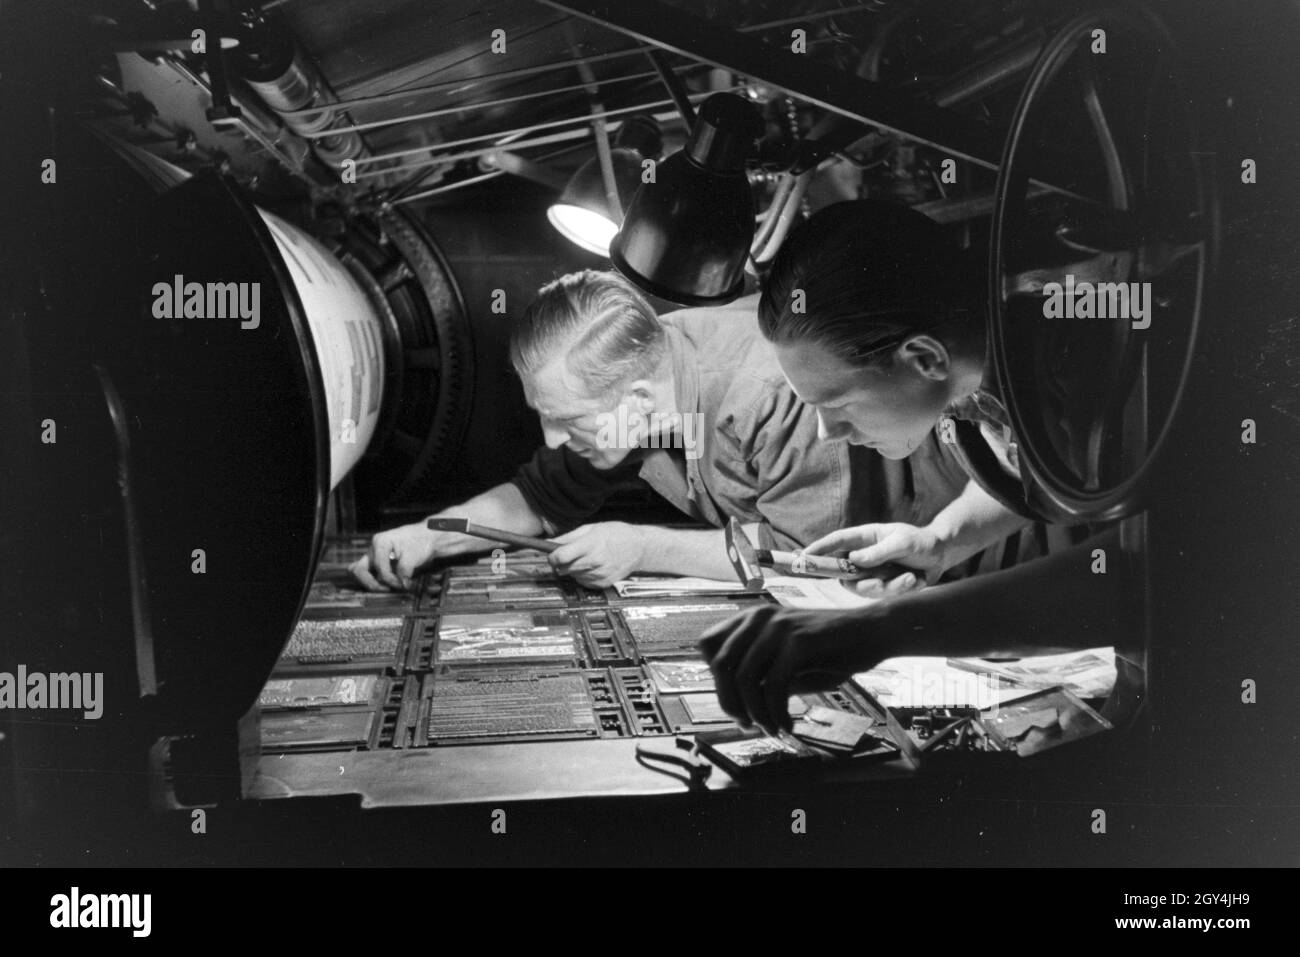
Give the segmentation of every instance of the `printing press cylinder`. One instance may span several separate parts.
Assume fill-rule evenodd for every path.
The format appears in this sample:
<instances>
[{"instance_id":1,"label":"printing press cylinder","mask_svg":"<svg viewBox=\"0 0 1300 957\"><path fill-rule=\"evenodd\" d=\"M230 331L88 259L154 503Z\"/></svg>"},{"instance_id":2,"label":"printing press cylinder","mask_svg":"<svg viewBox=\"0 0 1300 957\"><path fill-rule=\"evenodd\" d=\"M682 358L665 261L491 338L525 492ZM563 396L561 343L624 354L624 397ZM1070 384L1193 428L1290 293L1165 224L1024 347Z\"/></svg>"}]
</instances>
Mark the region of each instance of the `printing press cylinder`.
<instances>
[{"instance_id":1,"label":"printing press cylinder","mask_svg":"<svg viewBox=\"0 0 1300 957\"><path fill-rule=\"evenodd\" d=\"M379 315L359 283L320 242L275 215L258 210L287 266L308 322L323 381L329 420L330 488L332 492L362 457L375 433L379 417L384 377L383 328Z\"/></svg>"},{"instance_id":2,"label":"printing press cylinder","mask_svg":"<svg viewBox=\"0 0 1300 957\"><path fill-rule=\"evenodd\" d=\"M59 136L68 182L13 206L15 223L41 223L49 240L17 248L4 293L6 310L27 317L25 353L34 381L53 383L38 415L60 423L60 443L96 465L83 480L92 498L50 504L68 514L71 527L51 540L82 553L94 542L125 610L98 631L95 649L130 667L152 733L210 737L228 732L251 705L301 612L323 544L330 497L350 475L363 484L366 501L381 504L412 496L453 457L464 432L472 353L463 299L441 253L417 223L398 212L355 216L316 237L281 214L261 208L234 182L211 171L193 175L70 124ZM120 545L75 525L73 518L102 512L101 526L123 534ZM60 473L44 480L49 488L74 479Z\"/></svg>"}]
</instances>

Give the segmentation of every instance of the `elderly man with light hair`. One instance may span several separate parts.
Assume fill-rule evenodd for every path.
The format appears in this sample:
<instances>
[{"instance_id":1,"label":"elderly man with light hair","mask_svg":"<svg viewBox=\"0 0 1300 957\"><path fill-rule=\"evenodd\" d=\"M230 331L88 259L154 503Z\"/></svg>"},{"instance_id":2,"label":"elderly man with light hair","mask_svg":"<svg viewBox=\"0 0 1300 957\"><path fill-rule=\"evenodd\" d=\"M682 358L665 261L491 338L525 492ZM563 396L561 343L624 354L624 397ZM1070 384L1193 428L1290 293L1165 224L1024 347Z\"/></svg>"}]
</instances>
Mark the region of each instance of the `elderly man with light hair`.
<instances>
[{"instance_id":1,"label":"elderly man with light hair","mask_svg":"<svg viewBox=\"0 0 1300 957\"><path fill-rule=\"evenodd\" d=\"M586 271L567 275L544 286L511 332L511 357L530 407L540 415L546 445L509 481L439 513L526 535L551 535L562 545L548 557L555 569L591 587L604 587L637 571L732 579L721 528L735 515L763 548L800 548L835 530L874 521L927 522L957 496L966 481L958 463L931 440L902 462L888 462L869 449L819 440L818 415L793 394L757 324L757 296L724 307L685 309L658 316L636 289L614 273ZM369 555L353 565L353 573L367 588L408 588L419 569L433 561L492 549L493 543L456 533L430 531L424 521L375 534ZM677 508L697 529L589 521L615 492L648 486ZM904 590L918 583L906 576L895 585Z\"/></svg>"}]
</instances>

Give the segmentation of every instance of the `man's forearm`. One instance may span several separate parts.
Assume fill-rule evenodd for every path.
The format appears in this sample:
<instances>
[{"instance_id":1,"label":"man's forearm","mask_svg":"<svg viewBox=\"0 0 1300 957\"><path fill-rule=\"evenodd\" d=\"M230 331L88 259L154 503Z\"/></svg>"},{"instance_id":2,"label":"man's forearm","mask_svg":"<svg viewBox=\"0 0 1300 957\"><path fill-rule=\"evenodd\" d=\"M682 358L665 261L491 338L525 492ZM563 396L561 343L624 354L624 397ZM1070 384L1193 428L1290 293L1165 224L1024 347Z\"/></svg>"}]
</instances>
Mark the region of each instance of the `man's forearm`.
<instances>
[{"instance_id":1,"label":"man's forearm","mask_svg":"<svg viewBox=\"0 0 1300 957\"><path fill-rule=\"evenodd\" d=\"M464 502L432 513L436 516L451 516L469 519L473 523L535 537L543 532L542 518L533 510L514 483L503 483ZM446 536L446 546L441 553L447 556L477 553L500 547L498 543L476 537L451 533L440 533Z\"/></svg>"},{"instance_id":2,"label":"man's forearm","mask_svg":"<svg viewBox=\"0 0 1300 957\"><path fill-rule=\"evenodd\" d=\"M1010 569L924 590L836 617L828 626L840 630L846 638L856 633L862 641L854 643L855 670L866 670L885 658L903 655L962 657L1017 657L1070 651L1116 643L1124 629L1136 627L1140 583L1121 551L1117 529L1066 551ZM1107 573L1093 574L1093 549L1104 548L1108 559Z\"/></svg>"},{"instance_id":3,"label":"man's forearm","mask_svg":"<svg viewBox=\"0 0 1300 957\"><path fill-rule=\"evenodd\" d=\"M636 527L642 536L642 558L639 571L708 578L727 581L737 580L737 575L727 556L724 532L719 529L698 530L690 529L674 529L648 525ZM752 541L757 525L744 527Z\"/></svg>"},{"instance_id":4,"label":"man's forearm","mask_svg":"<svg viewBox=\"0 0 1300 957\"><path fill-rule=\"evenodd\" d=\"M959 495L932 520L927 529L935 536L943 555L942 568L946 570L964 561L986 548L1019 531L1030 524L1029 520L1007 509L971 479Z\"/></svg>"}]
</instances>

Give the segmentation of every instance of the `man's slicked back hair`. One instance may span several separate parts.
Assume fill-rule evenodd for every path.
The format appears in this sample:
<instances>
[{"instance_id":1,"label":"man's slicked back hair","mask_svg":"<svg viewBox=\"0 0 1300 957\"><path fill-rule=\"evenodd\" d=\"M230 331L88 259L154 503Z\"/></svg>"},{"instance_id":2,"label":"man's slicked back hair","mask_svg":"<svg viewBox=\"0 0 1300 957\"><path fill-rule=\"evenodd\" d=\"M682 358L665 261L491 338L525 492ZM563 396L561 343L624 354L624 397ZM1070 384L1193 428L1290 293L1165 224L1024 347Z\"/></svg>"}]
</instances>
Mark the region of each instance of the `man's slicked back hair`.
<instances>
[{"instance_id":1,"label":"man's slicked back hair","mask_svg":"<svg viewBox=\"0 0 1300 957\"><path fill-rule=\"evenodd\" d=\"M591 396L604 396L628 382L651 375L659 368L667 349L665 331L648 301L626 280L612 272L588 270L563 276L543 286L511 330L510 359L520 376L534 374L558 355L565 354L566 368L585 383Z\"/></svg>"}]
</instances>

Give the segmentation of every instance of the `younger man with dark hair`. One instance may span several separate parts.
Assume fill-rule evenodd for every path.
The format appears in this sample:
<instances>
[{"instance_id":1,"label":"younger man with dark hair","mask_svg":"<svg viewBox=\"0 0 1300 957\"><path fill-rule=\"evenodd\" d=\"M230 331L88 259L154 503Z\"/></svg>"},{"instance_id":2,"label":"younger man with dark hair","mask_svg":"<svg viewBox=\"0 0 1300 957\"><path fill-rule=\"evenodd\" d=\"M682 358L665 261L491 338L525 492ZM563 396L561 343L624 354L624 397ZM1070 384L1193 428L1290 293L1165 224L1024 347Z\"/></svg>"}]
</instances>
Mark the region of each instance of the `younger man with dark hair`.
<instances>
[{"instance_id":1,"label":"younger man with dark hair","mask_svg":"<svg viewBox=\"0 0 1300 957\"><path fill-rule=\"evenodd\" d=\"M823 433L834 441L871 447L888 459L901 459L940 430L951 436L973 484L930 525L847 528L810 545L809 552L847 552L851 561L868 565L892 559L924 571L993 542L1021 515L1037 518L1022 483L1016 443L987 359L983 288L979 267L927 217L903 207L863 201L833 205L817 213L790 236L776 258L760 304L760 324L794 393L817 410ZM917 655L998 657L1038 654L1108 645L1132 620L1133 580L1118 560L1105 576L1088 573L1092 547L1120 550L1117 530L1080 547L1007 570L904 596L844 614L759 608L709 630L700 644L715 674L720 702L736 719L772 730L790 726L785 702L791 692L823 690L892 656Z\"/></svg>"}]
</instances>

